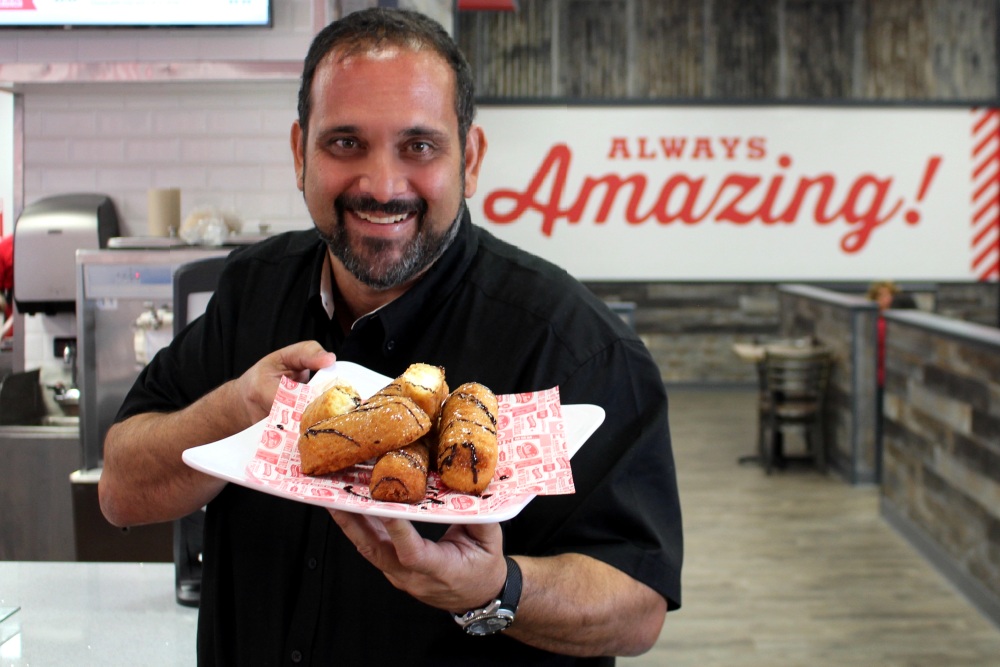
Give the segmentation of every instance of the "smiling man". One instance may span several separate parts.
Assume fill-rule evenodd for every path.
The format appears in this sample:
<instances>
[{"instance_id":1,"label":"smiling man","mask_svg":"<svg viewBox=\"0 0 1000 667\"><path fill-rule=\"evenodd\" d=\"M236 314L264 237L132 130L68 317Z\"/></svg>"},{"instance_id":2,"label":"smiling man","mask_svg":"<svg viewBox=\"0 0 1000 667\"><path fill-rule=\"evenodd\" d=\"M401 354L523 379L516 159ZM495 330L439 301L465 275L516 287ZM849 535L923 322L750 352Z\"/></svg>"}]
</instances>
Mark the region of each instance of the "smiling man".
<instances>
[{"instance_id":1,"label":"smiling man","mask_svg":"<svg viewBox=\"0 0 1000 667\"><path fill-rule=\"evenodd\" d=\"M465 198L474 194L486 142L481 127L459 127L455 101L455 73L437 52L385 44L375 52L347 44L323 55L308 95L300 103L300 117L293 127L291 139L299 185L317 229L330 248L337 285L357 296L364 304L358 316L397 297L444 252L457 233Z\"/></svg>"},{"instance_id":2,"label":"smiling man","mask_svg":"<svg viewBox=\"0 0 1000 667\"><path fill-rule=\"evenodd\" d=\"M441 26L416 12L376 9L351 14L318 33L307 55L291 142L295 172L316 231L290 232L232 254L208 309L149 364L137 380L105 442L105 462L99 488L103 512L119 526L174 519L207 505L198 651L200 665L308 664L511 665L609 665L616 655L642 654L656 641L668 610L679 608L683 535L664 391L658 369L638 337L584 287L557 267L506 244L473 224L464 200L475 193L486 150L485 131L474 123L473 87L468 64ZM239 432L267 415L281 375L303 380L335 359L355 362L392 378L416 361L444 367L451 387L474 380L503 395L558 387L563 404L588 403L603 407L607 419L572 458L575 494L539 497L507 522L447 526L326 510L233 485L185 467L182 451Z\"/></svg>"}]
</instances>

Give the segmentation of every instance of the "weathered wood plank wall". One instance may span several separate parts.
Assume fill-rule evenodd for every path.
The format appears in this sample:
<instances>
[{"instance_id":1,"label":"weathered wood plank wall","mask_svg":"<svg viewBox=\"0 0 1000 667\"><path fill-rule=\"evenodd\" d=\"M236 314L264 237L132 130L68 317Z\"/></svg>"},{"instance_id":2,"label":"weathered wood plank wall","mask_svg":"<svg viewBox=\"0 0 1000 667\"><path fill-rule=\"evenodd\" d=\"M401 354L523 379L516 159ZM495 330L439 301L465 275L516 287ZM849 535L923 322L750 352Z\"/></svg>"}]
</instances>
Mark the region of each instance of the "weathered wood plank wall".
<instances>
[{"instance_id":1,"label":"weathered wood plank wall","mask_svg":"<svg viewBox=\"0 0 1000 667\"><path fill-rule=\"evenodd\" d=\"M459 12L456 35L472 63L483 98L526 97L586 99L825 100L908 101L991 99L997 96L997 0L521 0L519 12Z\"/></svg>"},{"instance_id":2,"label":"weathered wood plank wall","mask_svg":"<svg viewBox=\"0 0 1000 667\"><path fill-rule=\"evenodd\" d=\"M859 32L855 29L857 14L854 0L788 0L784 12L784 30L778 33L782 46L780 53L784 54L779 70L779 96L806 99L832 99L847 98L852 92L852 82L856 79L855 60Z\"/></svg>"},{"instance_id":3,"label":"weathered wood plank wall","mask_svg":"<svg viewBox=\"0 0 1000 667\"><path fill-rule=\"evenodd\" d=\"M628 96L657 98L666 97L692 98L701 94L704 88L706 67L705 50L699 47L706 39L705 16L700 5L680 0L666 0L656 3L644 2L634 6L635 46L632 50ZM693 6L690 11L681 11L685 6Z\"/></svg>"}]
</instances>

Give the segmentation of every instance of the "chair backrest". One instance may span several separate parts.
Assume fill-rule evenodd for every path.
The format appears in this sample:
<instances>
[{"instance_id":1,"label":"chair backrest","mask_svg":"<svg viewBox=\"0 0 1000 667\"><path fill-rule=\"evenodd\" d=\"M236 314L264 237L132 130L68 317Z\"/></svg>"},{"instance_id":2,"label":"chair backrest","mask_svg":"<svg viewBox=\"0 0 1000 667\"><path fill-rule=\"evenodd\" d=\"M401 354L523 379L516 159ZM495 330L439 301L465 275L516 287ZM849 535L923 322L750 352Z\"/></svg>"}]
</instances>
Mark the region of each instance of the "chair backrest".
<instances>
[{"instance_id":1,"label":"chair backrest","mask_svg":"<svg viewBox=\"0 0 1000 667\"><path fill-rule=\"evenodd\" d=\"M831 363L831 357L826 351L811 353L804 353L792 355L785 355L768 352L763 362L763 379L767 391L779 400L806 400L822 402L828 382Z\"/></svg>"},{"instance_id":2,"label":"chair backrest","mask_svg":"<svg viewBox=\"0 0 1000 667\"><path fill-rule=\"evenodd\" d=\"M216 288L219 276L226 260L226 256L218 256L194 261L180 266L174 273L173 284L174 335L178 334L186 325L203 313L209 299Z\"/></svg>"}]
</instances>

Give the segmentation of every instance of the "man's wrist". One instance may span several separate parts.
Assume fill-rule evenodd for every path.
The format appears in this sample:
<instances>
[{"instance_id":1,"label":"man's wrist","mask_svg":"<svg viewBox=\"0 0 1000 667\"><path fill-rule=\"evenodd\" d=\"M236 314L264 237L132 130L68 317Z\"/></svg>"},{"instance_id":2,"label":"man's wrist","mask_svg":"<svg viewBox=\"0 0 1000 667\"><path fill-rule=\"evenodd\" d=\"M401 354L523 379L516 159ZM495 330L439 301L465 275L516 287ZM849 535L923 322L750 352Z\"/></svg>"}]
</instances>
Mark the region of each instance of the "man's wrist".
<instances>
[{"instance_id":1,"label":"man's wrist","mask_svg":"<svg viewBox=\"0 0 1000 667\"><path fill-rule=\"evenodd\" d=\"M513 623L520 600L522 585L522 574L519 566L511 557L504 557L507 568L507 574L504 585L498 597L492 600L486 606L469 610L461 614L453 614L454 619L469 635L480 636L491 634L505 630Z\"/></svg>"}]
</instances>

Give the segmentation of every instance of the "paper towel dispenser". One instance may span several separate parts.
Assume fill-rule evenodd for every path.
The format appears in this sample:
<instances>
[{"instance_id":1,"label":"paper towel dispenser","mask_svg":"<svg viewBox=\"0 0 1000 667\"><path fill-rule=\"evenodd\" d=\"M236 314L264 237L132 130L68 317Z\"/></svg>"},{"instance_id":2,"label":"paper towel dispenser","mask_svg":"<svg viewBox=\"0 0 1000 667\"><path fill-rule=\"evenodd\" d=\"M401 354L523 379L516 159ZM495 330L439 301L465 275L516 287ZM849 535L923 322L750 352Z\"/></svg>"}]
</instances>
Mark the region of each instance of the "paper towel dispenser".
<instances>
[{"instance_id":1,"label":"paper towel dispenser","mask_svg":"<svg viewBox=\"0 0 1000 667\"><path fill-rule=\"evenodd\" d=\"M107 247L109 239L119 235L119 220L113 201L105 194L81 193L50 196L25 207L15 226L14 235L14 298L18 311L27 314L42 313L75 312L76 288L75 254L78 249L101 249Z\"/></svg>"}]
</instances>

